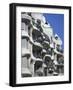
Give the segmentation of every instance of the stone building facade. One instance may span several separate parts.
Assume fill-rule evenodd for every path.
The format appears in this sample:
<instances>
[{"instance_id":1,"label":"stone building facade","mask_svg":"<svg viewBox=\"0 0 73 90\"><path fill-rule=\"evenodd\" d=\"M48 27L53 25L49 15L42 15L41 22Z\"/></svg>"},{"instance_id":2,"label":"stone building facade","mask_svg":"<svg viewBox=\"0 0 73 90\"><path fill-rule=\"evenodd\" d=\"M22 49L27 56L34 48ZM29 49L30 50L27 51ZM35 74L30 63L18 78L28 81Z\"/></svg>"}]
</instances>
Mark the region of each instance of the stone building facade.
<instances>
[{"instance_id":1,"label":"stone building facade","mask_svg":"<svg viewBox=\"0 0 73 90\"><path fill-rule=\"evenodd\" d=\"M22 57L21 62L21 76L24 77L29 77L46 76L52 76L63 75L64 73L64 56L63 54L64 52L61 46L62 46L62 41L60 37L56 34L53 33L53 27L48 23L46 19L43 15L44 14L34 13L28 13L22 12L21 15L21 48L22 52L21 53Z\"/></svg>"}]
</instances>

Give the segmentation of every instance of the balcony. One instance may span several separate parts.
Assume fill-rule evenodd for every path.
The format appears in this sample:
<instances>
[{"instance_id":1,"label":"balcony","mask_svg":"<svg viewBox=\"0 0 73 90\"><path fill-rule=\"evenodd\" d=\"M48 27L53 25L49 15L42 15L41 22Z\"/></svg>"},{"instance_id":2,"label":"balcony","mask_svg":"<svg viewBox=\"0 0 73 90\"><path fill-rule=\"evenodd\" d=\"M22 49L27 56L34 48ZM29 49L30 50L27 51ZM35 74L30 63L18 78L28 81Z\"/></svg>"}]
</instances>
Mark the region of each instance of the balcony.
<instances>
[{"instance_id":1,"label":"balcony","mask_svg":"<svg viewBox=\"0 0 73 90\"><path fill-rule=\"evenodd\" d=\"M38 29L40 28L38 28L34 25L32 25L33 31L33 33L40 36L41 35L41 31Z\"/></svg>"},{"instance_id":2,"label":"balcony","mask_svg":"<svg viewBox=\"0 0 73 90\"><path fill-rule=\"evenodd\" d=\"M43 44L49 45L50 43L47 41L43 41Z\"/></svg>"},{"instance_id":3,"label":"balcony","mask_svg":"<svg viewBox=\"0 0 73 90\"><path fill-rule=\"evenodd\" d=\"M48 50L50 46L49 42L45 41L44 42L43 40L42 45L45 50Z\"/></svg>"},{"instance_id":4,"label":"balcony","mask_svg":"<svg viewBox=\"0 0 73 90\"><path fill-rule=\"evenodd\" d=\"M31 54L31 59L34 61L38 61L42 62L42 59L38 57L39 58L37 58L32 55Z\"/></svg>"},{"instance_id":5,"label":"balcony","mask_svg":"<svg viewBox=\"0 0 73 90\"><path fill-rule=\"evenodd\" d=\"M42 59L42 57L41 50L34 50L33 48L33 55L34 57Z\"/></svg>"},{"instance_id":6,"label":"balcony","mask_svg":"<svg viewBox=\"0 0 73 90\"><path fill-rule=\"evenodd\" d=\"M31 36L30 37L30 41L33 45L34 43L34 42Z\"/></svg>"},{"instance_id":7,"label":"balcony","mask_svg":"<svg viewBox=\"0 0 73 90\"><path fill-rule=\"evenodd\" d=\"M40 39L34 40L31 36L30 38L30 42L34 45L38 46L42 48L41 42L42 44L42 39Z\"/></svg>"},{"instance_id":8,"label":"balcony","mask_svg":"<svg viewBox=\"0 0 73 90\"><path fill-rule=\"evenodd\" d=\"M42 35L38 35L35 33L36 34L32 34L32 37L35 43L36 42L42 43L43 42L43 38Z\"/></svg>"},{"instance_id":9,"label":"balcony","mask_svg":"<svg viewBox=\"0 0 73 90\"><path fill-rule=\"evenodd\" d=\"M45 59L49 60L50 59L51 61L51 55L47 54L44 56L44 61Z\"/></svg>"},{"instance_id":10,"label":"balcony","mask_svg":"<svg viewBox=\"0 0 73 90\"><path fill-rule=\"evenodd\" d=\"M39 52L35 52L33 53L34 57L42 59L42 55L38 53L41 51L37 51Z\"/></svg>"},{"instance_id":11,"label":"balcony","mask_svg":"<svg viewBox=\"0 0 73 90\"><path fill-rule=\"evenodd\" d=\"M42 53L46 54L48 52L44 49L43 48Z\"/></svg>"},{"instance_id":12,"label":"balcony","mask_svg":"<svg viewBox=\"0 0 73 90\"><path fill-rule=\"evenodd\" d=\"M43 60L39 58L37 58L37 61L42 62L43 62Z\"/></svg>"},{"instance_id":13,"label":"balcony","mask_svg":"<svg viewBox=\"0 0 73 90\"><path fill-rule=\"evenodd\" d=\"M37 47L34 49L38 48L41 48L42 50L43 46L38 42L34 42L34 47Z\"/></svg>"},{"instance_id":14,"label":"balcony","mask_svg":"<svg viewBox=\"0 0 73 90\"><path fill-rule=\"evenodd\" d=\"M53 41L50 45L50 48L54 49L54 46Z\"/></svg>"}]
</instances>

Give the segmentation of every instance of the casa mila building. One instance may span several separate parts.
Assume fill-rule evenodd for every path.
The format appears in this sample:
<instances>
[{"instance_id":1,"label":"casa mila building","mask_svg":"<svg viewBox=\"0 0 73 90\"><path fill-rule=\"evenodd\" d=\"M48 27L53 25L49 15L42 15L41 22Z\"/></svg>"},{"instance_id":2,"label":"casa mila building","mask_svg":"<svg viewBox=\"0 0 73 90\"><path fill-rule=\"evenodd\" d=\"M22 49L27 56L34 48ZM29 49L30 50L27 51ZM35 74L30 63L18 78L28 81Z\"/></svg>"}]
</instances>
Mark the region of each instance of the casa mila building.
<instances>
[{"instance_id":1,"label":"casa mila building","mask_svg":"<svg viewBox=\"0 0 73 90\"><path fill-rule=\"evenodd\" d=\"M30 77L47 76L54 76L63 75L64 73L64 57L63 53L64 54L63 50L61 46L62 46L62 42L61 38L58 35L53 33L53 27L48 23L46 19L43 15L44 14L34 13L28 13L22 12L21 15L21 51L22 49L21 53L22 57L21 62L21 77Z\"/></svg>"}]
</instances>

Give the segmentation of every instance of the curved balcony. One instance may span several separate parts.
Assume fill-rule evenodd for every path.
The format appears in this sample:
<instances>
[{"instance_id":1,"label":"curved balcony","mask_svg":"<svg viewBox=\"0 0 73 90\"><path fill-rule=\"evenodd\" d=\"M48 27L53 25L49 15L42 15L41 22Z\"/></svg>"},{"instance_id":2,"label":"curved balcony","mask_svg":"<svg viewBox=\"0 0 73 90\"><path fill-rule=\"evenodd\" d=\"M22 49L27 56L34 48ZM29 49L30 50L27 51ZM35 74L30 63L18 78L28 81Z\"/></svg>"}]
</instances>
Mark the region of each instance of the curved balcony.
<instances>
[{"instance_id":1,"label":"curved balcony","mask_svg":"<svg viewBox=\"0 0 73 90\"><path fill-rule=\"evenodd\" d=\"M43 62L42 61L42 59L38 58L37 57L37 61Z\"/></svg>"},{"instance_id":2,"label":"curved balcony","mask_svg":"<svg viewBox=\"0 0 73 90\"><path fill-rule=\"evenodd\" d=\"M28 38L29 40L29 36L27 32L23 30L22 29L21 34L22 38Z\"/></svg>"},{"instance_id":3,"label":"curved balcony","mask_svg":"<svg viewBox=\"0 0 73 90\"><path fill-rule=\"evenodd\" d=\"M47 57L51 58L51 55L46 54L45 57Z\"/></svg>"},{"instance_id":4,"label":"curved balcony","mask_svg":"<svg viewBox=\"0 0 73 90\"><path fill-rule=\"evenodd\" d=\"M29 49L22 48L22 57L26 56L29 57L31 53L30 53Z\"/></svg>"},{"instance_id":5,"label":"curved balcony","mask_svg":"<svg viewBox=\"0 0 73 90\"><path fill-rule=\"evenodd\" d=\"M44 46L41 45L39 40L34 41L32 38L33 37L28 37L30 38L30 42L34 45L42 48Z\"/></svg>"},{"instance_id":6,"label":"curved balcony","mask_svg":"<svg viewBox=\"0 0 73 90\"><path fill-rule=\"evenodd\" d=\"M46 53L45 54L48 52L44 49L43 48L42 53Z\"/></svg>"},{"instance_id":7,"label":"curved balcony","mask_svg":"<svg viewBox=\"0 0 73 90\"><path fill-rule=\"evenodd\" d=\"M40 30L34 25L32 25L33 30L33 34L34 33L37 35L42 35Z\"/></svg>"},{"instance_id":8,"label":"curved balcony","mask_svg":"<svg viewBox=\"0 0 73 90\"><path fill-rule=\"evenodd\" d=\"M33 40L33 38L31 37L29 37L30 41L33 45L35 47L38 49L38 48L42 49L43 47L41 43L43 41L41 39Z\"/></svg>"},{"instance_id":9,"label":"curved balcony","mask_svg":"<svg viewBox=\"0 0 73 90\"><path fill-rule=\"evenodd\" d=\"M32 55L31 54L31 58L33 61L37 61L37 58Z\"/></svg>"},{"instance_id":10,"label":"curved balcony","mask_svg":"<svg viewBox=\"0 0 73 90\"><path fill-rule=\"evenodd\" d=\"M50 48L54 48L54 44L52 42L50 45Z\"/></svg>"},{"instance_id":11,"label":"curved balcony","mask_svg":"<svg viewBox=\"0 0 73 90\"><path fill-rule=\"evenodd\" d=\"M31 43L34 44L34 42L31 36L30 38L29 38Z\"/></svg>"},{"instance_id":12,"label":"curved balcony","mask_svg":"<svg viewBox=\"0 0 73 90\"><path fill-rule=\"evenodd\" d=\"M43 44L46 44L48 45L51 44L47 41L43 41Z\"/></svg>"},{"instance_id":13,"label":"curved balcony","mask_svg":"<svg viewBox=\"0 0 73 90\"><path fill-rule=\"evenodd\" d=\"M42 59L41 58L37 58L32 55L31 54L31 59L34 61L38 61L42 62Z\"/></svg>"},{"instance_id":14,"label":"curved balcony","mask_svg":"<svg viewBox=\"0 0 73 90\"><path fill-rule=\"evenodd\" d=\"M47 57L48 59L49 61L49 57L51 60L51 55L47 54L44 56L44 61Z\"/></svg>"},{"instance_id":15,"label":"curved balcony","mask_svg":"<svg viewBox=\"0 0 73 90\"><path fill-rule=\"evenodd\" d=\"M34 45L39 48L43 48L43 46L38 42L34 42Z\"/></svg>"},{"instance_id":16,"label":"curved balcony","mask_svg":"<svg viewBox=\"0 0 73 90\"><path fill-rule=\"evenodd\" d=\"M22 77L31 77L32 75L32 74L29 70L28 68L22 68L22 75L21 73Z\"/></svg>"}]
</instances>

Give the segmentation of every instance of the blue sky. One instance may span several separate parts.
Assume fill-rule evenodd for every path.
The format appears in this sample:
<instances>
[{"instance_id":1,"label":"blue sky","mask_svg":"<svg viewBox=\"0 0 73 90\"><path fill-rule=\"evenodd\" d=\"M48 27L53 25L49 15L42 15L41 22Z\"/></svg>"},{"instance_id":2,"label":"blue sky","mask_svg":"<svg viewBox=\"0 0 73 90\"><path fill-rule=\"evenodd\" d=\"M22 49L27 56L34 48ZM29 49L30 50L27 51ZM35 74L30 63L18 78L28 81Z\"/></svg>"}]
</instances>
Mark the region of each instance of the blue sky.
<instances>
[{"instance_id":1,"label":"blue sky","mask_svg":"<svg viewBox=\"0 0 73 90\"><path fill-rule=\"evenodd\" d=\"M63 43L62 48L64 48L64 14L43 14L45 17L48 23L49 21L50 25L53 27L54 35L56 33L62 40Z\"/></svg>"}]
</instances>

